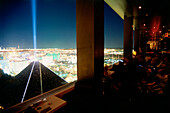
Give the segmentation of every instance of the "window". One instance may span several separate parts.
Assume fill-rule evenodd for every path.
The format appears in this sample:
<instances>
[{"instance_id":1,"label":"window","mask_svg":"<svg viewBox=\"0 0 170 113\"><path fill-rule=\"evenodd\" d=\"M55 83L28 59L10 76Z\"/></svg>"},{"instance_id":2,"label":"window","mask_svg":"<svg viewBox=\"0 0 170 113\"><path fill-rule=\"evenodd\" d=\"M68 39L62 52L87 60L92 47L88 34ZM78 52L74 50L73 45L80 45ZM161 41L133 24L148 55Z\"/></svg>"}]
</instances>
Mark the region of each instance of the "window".
<instances>
[{"instance_id":1,"label":"window","mask_svg":"<svg viewBox=\"0 0 170 113\"><path fill-rule=\"evenodd\" d=\"M123 20L110 6L106 3L104 3L104 35L105 43L104 48L105 46L104 53L104 63L106 67L106 65L108 66L112 66L114 64L120 62L118 61L122 61L123 57Z\"/></svg>"},{"instance_id":2,"label":"window","mask_svg":"<svg viewBox=\"0 0 170 113\"><path fill-rule=\"evenodd\" d=\"M67 83L77 80L77 63L76 40L76 0L61 0L59 1L53 0L2 0L0 2L0 24L1 28L0 35L0 89L1 89L0 96L3 97L0 101L0 105L5 109L11 106L33 97Z\"/></svg>"}]
</instances>

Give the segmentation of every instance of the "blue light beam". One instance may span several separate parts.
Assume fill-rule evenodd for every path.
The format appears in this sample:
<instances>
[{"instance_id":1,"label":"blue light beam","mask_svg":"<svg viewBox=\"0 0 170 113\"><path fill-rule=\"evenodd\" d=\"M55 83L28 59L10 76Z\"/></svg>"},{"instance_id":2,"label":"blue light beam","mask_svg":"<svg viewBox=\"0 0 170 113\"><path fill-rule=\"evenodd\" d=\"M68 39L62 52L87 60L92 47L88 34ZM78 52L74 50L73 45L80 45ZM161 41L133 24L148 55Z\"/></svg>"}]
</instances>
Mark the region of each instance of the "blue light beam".
<instances>
[{"instance_id":1,"label":"blue light beam","mask_svg":"<svg viewBox=\"0 0 170 113\"><path fill-rule=\"evenodd\" d=\"M32 20L33 34L33 43L34 49L37 49L37 40L36 27L36 0L32 0Z\"/></svg>"}]
</instances>

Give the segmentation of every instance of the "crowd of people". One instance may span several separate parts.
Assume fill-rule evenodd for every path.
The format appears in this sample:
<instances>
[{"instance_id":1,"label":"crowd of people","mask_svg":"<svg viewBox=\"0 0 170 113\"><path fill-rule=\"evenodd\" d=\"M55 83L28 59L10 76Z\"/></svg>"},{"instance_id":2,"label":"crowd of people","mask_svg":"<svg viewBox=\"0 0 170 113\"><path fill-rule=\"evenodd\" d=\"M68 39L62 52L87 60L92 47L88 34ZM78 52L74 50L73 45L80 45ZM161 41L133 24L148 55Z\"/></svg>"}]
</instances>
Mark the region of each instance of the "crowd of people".
<instances>
[{"instance_id":1,"label":"crowd of people","mask_svg":"<svg viewBox=\"0 0 170 113\"><path fill-rule=\"evenodd\" d=\"M168 55L152 54L145 55L139 54L135 56L129 56L125 57L123 62L119 62L118 64L114 64L110 69L108 66L105 66L104 73L105 77L109 83L109 89L115 94L121 95L124 96L133 97L137 95L163 95L167 95L169 85L168 80L170 72L170 64Z\"/></svg>"}]
</instances>

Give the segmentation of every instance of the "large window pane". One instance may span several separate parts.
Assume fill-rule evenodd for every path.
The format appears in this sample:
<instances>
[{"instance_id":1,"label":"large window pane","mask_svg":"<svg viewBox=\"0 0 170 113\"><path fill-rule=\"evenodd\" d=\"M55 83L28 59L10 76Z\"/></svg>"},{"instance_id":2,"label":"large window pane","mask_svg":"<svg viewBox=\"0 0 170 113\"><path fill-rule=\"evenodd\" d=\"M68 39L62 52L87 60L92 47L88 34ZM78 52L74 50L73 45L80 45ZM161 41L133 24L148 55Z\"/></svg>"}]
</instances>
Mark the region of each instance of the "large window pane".
<instances>
[{"instance_id":1,"label":"large window pane","mask_svg":"<svg viewBox=\"0 0 170 113\"><path fill-rule=\"evenodd\" d=\"M112 66L114 64L120 62L118 61L122 61L123 57L123 20L110 6L106 3L104 3L104 35L105 41L104 45L105 49L104 52L104 61L105 65L110 66Z\"/></svg>"},{"instance_id":2,"label":"large window pane","mask_svg":"<svg viewBox=\"0 0 170 113\"><path fill-rule=\"evenodd\" d=\"M77 63L76 40L76 0L0 0L0 53L0 90L1 88L0 97L0 106L6 109L11 106L24 101L37 95L42 94L52 89L67 83L77 80Z\"/></svg>"}]
</instances>

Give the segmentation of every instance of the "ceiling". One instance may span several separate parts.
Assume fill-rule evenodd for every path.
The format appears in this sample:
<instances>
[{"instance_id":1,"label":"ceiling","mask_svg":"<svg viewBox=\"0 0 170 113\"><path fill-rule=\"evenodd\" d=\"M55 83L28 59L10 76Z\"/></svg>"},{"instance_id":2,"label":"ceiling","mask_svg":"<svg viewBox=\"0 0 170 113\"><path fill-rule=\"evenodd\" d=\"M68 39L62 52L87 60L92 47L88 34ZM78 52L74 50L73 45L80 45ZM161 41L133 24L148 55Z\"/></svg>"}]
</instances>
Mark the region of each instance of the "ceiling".
<instances>
[{"instance_id":1,"label":"ceiling","mask_svg":"<svg viewBox=\"0 0 170 113\"><path fill-rule=\"evenodd\" d=\"M125 15L128 17L133 17L133 25L138 29L142 29L145 27L150 27L150 28L156 25L160 25L157 27L162 27L163 25L165 29L165 26L167 30L170 29L170 1L168 0L158 0L160 1L152 0L105 0L105 2L120 16L123 20ZM142 8L139 8L140 7Z\"/></svg>"}]
</instances>

